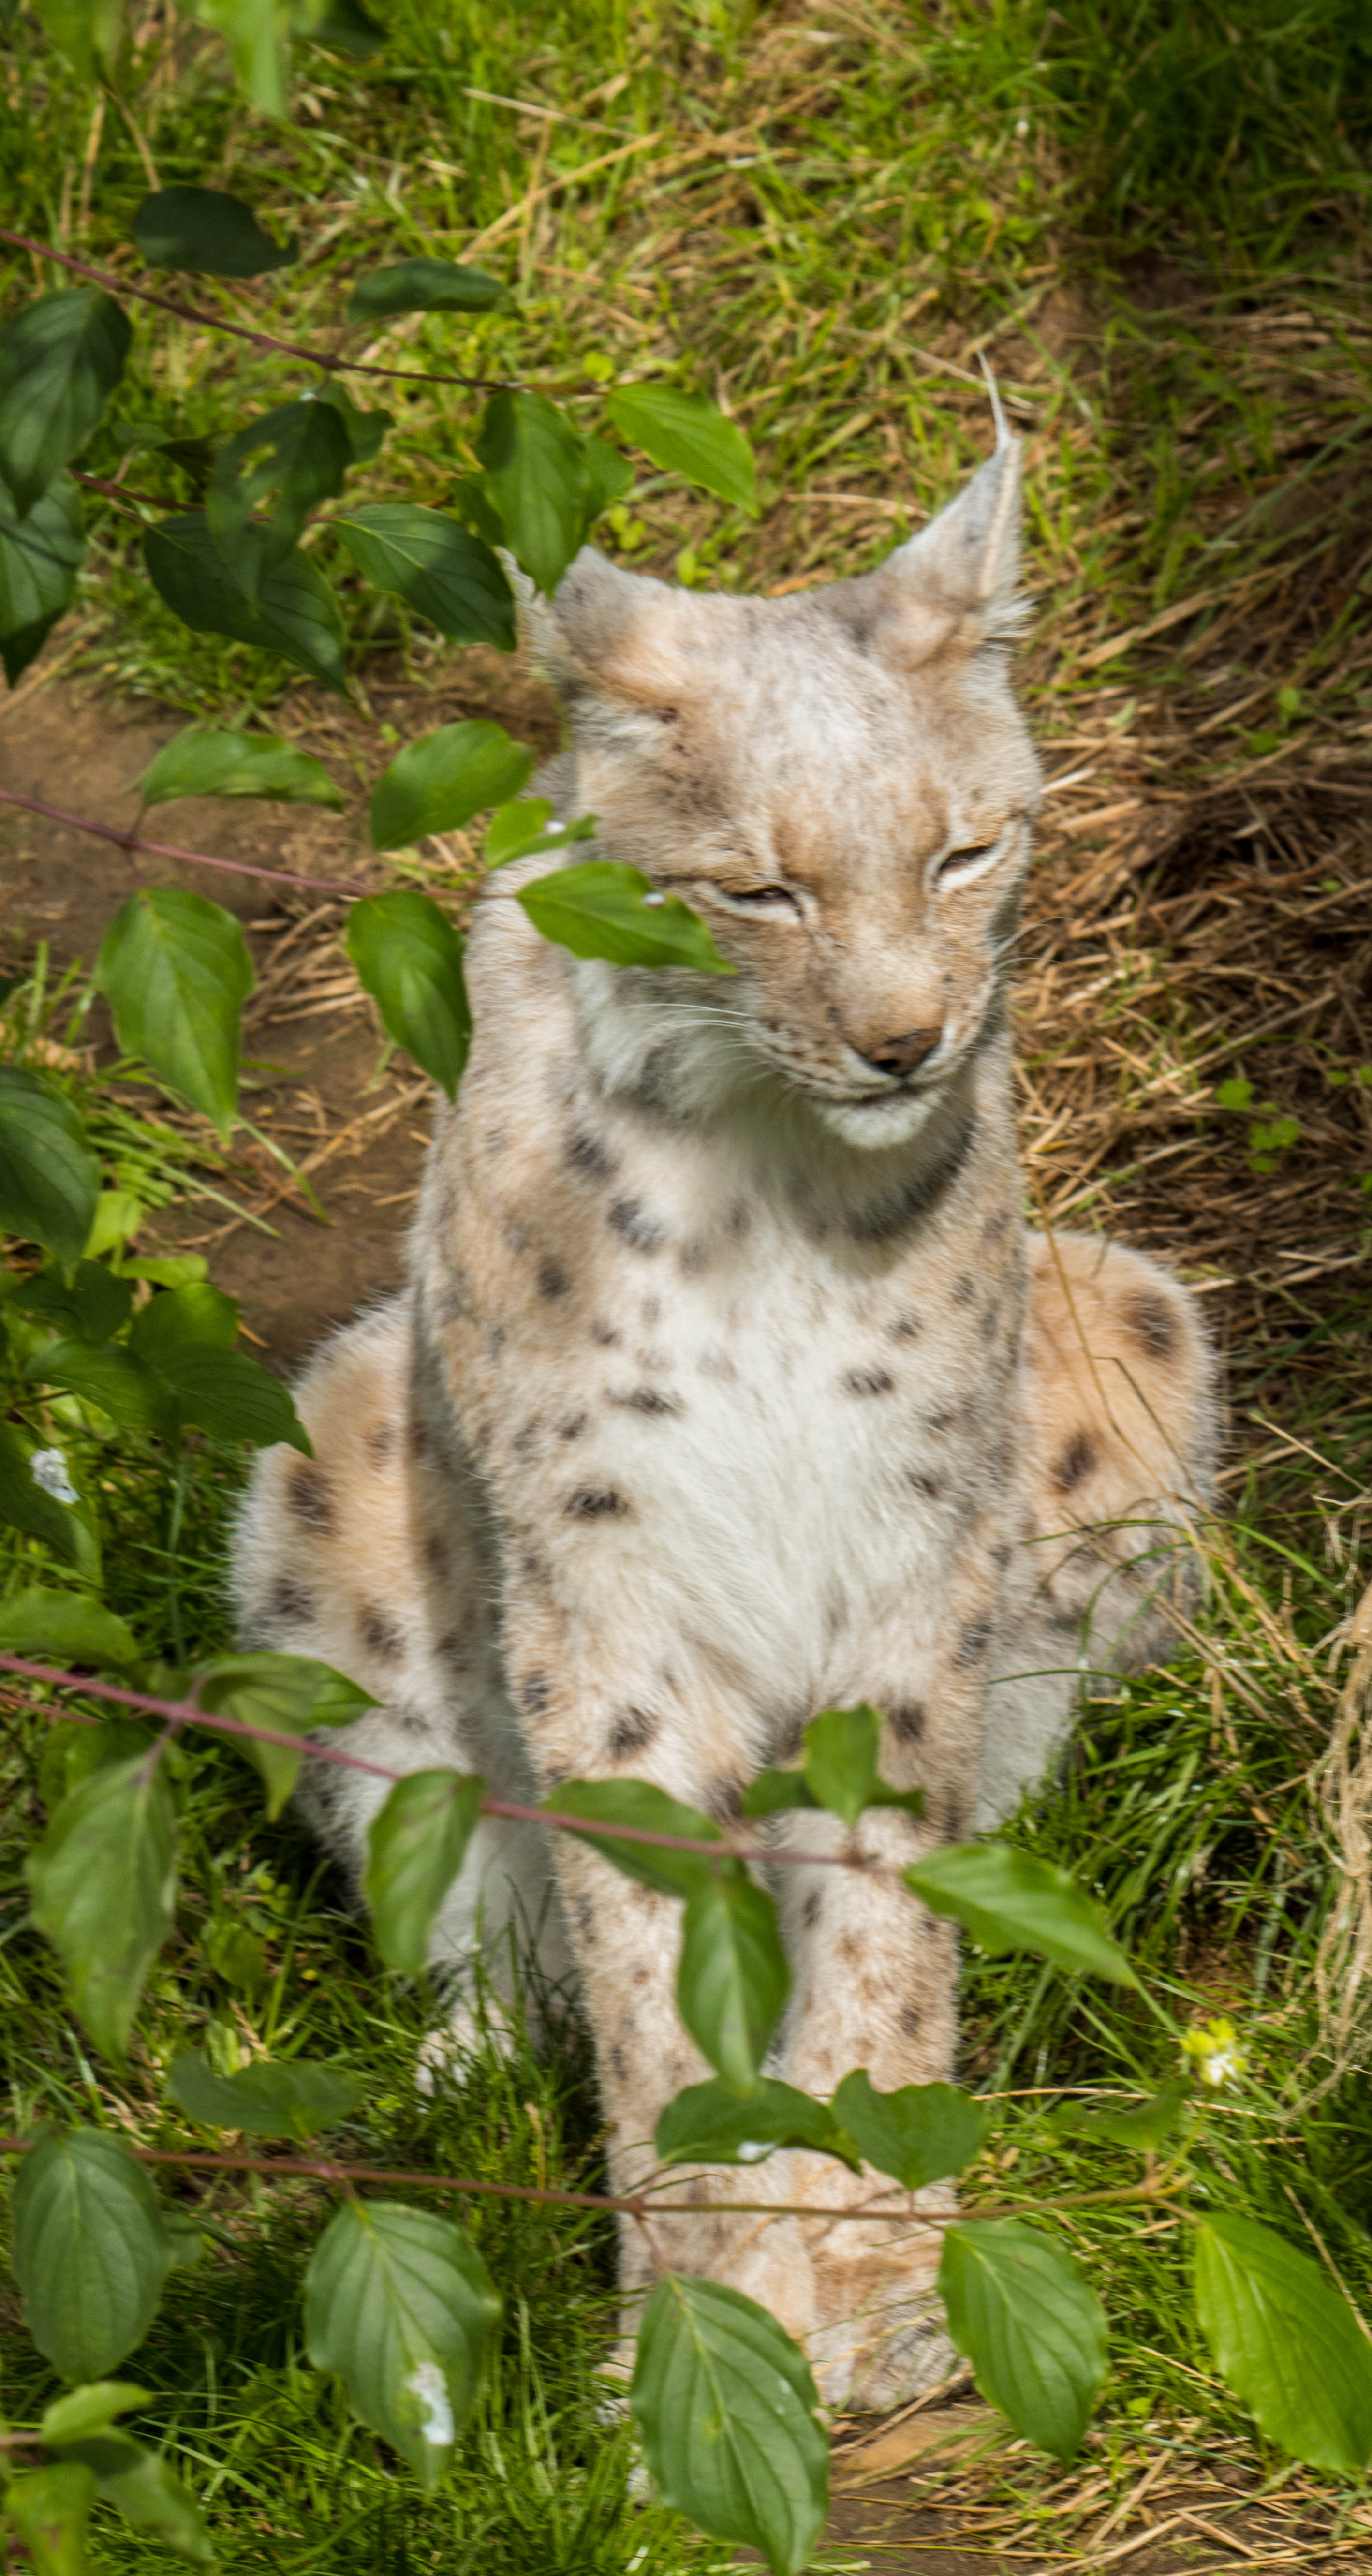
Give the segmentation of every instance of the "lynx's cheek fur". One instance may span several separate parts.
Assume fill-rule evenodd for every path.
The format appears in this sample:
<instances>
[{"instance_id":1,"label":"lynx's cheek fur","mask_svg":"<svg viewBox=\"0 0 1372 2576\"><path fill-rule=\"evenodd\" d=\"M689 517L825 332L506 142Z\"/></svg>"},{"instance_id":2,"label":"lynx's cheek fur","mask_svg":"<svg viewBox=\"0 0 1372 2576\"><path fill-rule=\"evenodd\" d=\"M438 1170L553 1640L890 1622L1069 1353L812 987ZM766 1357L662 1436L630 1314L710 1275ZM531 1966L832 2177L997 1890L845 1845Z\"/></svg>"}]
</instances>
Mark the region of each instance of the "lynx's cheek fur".
<instances>
[{"instance_id":1,"label":"lynx's cheek fur","mask_svg":"<svg viewBox=\"0 0 1372 2576\"><path fill-rule=\"evenodd\" d=\"M884 1712L884 1776L924 1791L924 1813L776 1819L796 1849L866 1856L882 1869L776 1868L793 1987L774 2071L820 2094L859 2064L882 2090L948 2075L955 2051L955 1941L899 1884L901 1863L1004 1812L1054 1757L1090 1672L1165 1652L1214 1466L1214 1366L1193 1305L1169 1274L1121 1247L1026 1232L1012 1124L1004 984L1038 776L1004 665L1016 570L1017 452L1006 442L955 505L872 576L780 603L677 594L583 554L533 624L569 710L571 747L537 782L564 815L595 814L598 845L699 907L735 977L619 970L542 943L512 896L548 859L507 868L482 889L468 952L476 1035L456 1112L440 1106L405 1296L334 1338L297 1390L317 1458L267 1454L244 1508L235 1569L244 1637L327 1657L378 1697L347 1745L400 1771L454 1763L522 1802L572 1777L643 1777L724 1819L760 1765L795 1761L810 1716L864 1699ZM659 2258L731 2281L803 2335L831 2404L894 2405L947 2364L933 2288L942 2193L909 2195L796 2154L757 2168L749 2195L881 2217L730 2216L731 2176L695 2177L697 2208L623 2244L626 2326ZM593 2028L617 2190L643 2179L662 2103L707 2072L674 2010L679 1910L587 1851L486 1819L442 1912L433 1953L461 1987L479 1942L500 1981L513 1934L579 1983ZM314 1766L303 1803L359 1879L382 1782Z\"/></svg>"}]
</instances>

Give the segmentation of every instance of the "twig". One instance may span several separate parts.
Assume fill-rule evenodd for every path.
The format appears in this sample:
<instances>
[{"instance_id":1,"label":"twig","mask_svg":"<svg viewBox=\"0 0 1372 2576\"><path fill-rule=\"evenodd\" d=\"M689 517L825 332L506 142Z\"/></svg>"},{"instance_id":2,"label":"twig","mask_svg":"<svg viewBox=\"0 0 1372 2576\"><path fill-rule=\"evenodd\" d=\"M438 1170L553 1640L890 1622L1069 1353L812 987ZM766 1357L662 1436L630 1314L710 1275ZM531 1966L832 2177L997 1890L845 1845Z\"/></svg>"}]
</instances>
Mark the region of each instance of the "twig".
<instances>
[{"instance_id":1,"label":"twig","mask_svg":"<svg viewBox=\"0 0 1372 2576\"><path fill-rule=\"evenodd\" d=\"M158 843L141 837L134 828L122 831L38 799L0 788L0 801L43 816L71 828L110 842L130 853L141 851L225 872L244 874L266 881L293 886L315 893L325 892L350 901L363 898L368 890L364 885L307 876Z\"/></svg>"}]
</instances>

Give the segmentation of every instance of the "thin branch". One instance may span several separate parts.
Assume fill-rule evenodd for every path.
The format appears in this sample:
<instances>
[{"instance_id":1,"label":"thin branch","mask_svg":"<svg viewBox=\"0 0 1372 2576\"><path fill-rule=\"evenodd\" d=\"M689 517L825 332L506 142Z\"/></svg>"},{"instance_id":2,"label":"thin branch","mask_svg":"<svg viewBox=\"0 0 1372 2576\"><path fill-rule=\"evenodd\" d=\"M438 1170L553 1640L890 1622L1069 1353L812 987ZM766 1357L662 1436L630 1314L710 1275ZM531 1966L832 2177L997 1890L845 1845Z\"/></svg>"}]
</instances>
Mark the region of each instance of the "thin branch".
<instances>
[{"instance_id":1,"label":"thin branch","mask_svg":"<svg viewBox=\"0 0 1372 2576\"><path fill-rule=\"evenodd\" d=\"M344 2190L365 2182L559 2205L612 2210L641 2220L665 2215L750 2214L868 2222L875 2218L906 2225L951 2226L971 2215L981 2218L1017 2215L1027 2208L1058 2209L1158 2201L1172 2196L1159 2182L1064 2197L1054 2202L1002 2202L943 2212L767 2202L664 2202L631 2196L520 2185L406 2169L381 2168L332 2160L136 2148L123 2141L137 2161L211 2171L242 2171L269 2178L314 2178ZM0 2155L26 2153L36 2140L0 2135Z\"/></svg>"},{"instance_id":2,"label":"thin branch","mask_svg":"<svg viewBox=\"0 0 1372 2576\"><path fill-rule=\"evenodd\" d=\"M512 390L527 380L398 369L351 359L289 341L261 330L230 321L147 288L132 285L116 275L22 235L0 227L0 240L54 263L97 284L113 295L132 297L206 329L229 334L284 355L290 355L331 374L358 373L407 383L453 385L472 390ZM563 393L587 389L579 379L575 384L544 386L541 391Z\"/></svg>"},{"instance_id":3,"label":"thin branch","mask_svg":"<svg viewBox=\"0 0 1372 2576\"><path fill-rule=\"evenodd\" d=\"M0 1668L58 1689L74 1690L186 1725L281 1747L336 1766L345 1767L395 1783L408 1775L298 1734L264 1728L217 1713L207 1713L192 1701L174 1703L72 1672L45 1667L12 1655L0 1653ZM770 1846L741 1846L723 1839L710 1841L619 1824L482 1795L479 1810L492 1816L721 1860L725 1859L806 1866L838 1866L879 1875L879 1867L860 1854L810 1853ZM51 1720L61 1713L36 1707L35 1713Z\"/></svg>"},{"instance_id":4,"label":"thin branch","mask_svg":"<svg viewBox=\"0 0 1372 2576\"><path fill-rule=\"evenodd\" d=\"M234 873L348 900L362 899L369 890L361 884L307 876L146 840L134 828L122 831L38 799L0 788L0 801L41 815L65 826L102 839L132 853L140 851L225 872Z\"/></svg>"}]
</instances>

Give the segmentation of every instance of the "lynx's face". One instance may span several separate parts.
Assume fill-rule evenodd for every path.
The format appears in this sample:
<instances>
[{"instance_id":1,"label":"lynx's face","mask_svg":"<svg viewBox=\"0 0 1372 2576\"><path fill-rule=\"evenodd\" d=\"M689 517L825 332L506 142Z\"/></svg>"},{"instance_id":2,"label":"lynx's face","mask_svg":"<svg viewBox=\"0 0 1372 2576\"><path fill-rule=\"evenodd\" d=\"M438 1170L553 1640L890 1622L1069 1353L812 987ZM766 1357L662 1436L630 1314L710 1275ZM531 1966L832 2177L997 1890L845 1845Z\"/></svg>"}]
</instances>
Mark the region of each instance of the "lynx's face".
<instances>
[{"instance_id":1,"label":"lynx's face","mask_svg":"<svg viewBox=\"0 0 1372 2576\"><path fill-rule=\"evenodd\" d=\"M685 594L616 570L587 549L561 584L542 640L571 712L578 807L597 816L599 844L697 907L738 976L732 983L658 977L686 1021L695 1007L739 1050L814 1103L825 1123L852 1145L891 1146L916 1133L939 1094L1000 1019L1003 972L1029 849L1038 767L1004 669L1014 578L1015 449L1004 446L953 507L876 573L802 598L775 602Z\"/></svg>"}]
</instances>

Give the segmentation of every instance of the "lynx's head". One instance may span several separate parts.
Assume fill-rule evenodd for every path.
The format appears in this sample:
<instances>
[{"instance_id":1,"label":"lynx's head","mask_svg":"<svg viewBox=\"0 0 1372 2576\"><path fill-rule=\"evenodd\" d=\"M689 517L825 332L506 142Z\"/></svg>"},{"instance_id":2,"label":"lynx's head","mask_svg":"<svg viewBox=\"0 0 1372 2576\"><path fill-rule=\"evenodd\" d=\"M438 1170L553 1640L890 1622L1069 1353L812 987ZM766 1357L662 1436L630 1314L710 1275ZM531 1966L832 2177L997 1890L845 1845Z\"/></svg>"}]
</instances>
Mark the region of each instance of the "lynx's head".
<instances>
[{"instance_id":1,"label":"lynx's head","mask_svg":"<svg viewBox=\"0 0 1372 2576\"><path fill-rule=\"evenodd\" d=\"M1000 1025L1004 962L1029 849L1039 770L1005 670L1018 556L1018 446L1005 437L959 498L872 574L778 601L687 593L618 569L589 547L578 556L549 605L534 608L537 652L569 709L577 810L596 815L599 846L695 906L738 976L727 983L597 971L595 1007L617 1024L621 1060L671 1012L722 1074L731 1050L756 1083L762 1064L790 1093L808 1096L824 1125L850 1145L888 1147L911 1139L984 1037Z\"/></svg>"}]
</instances>

